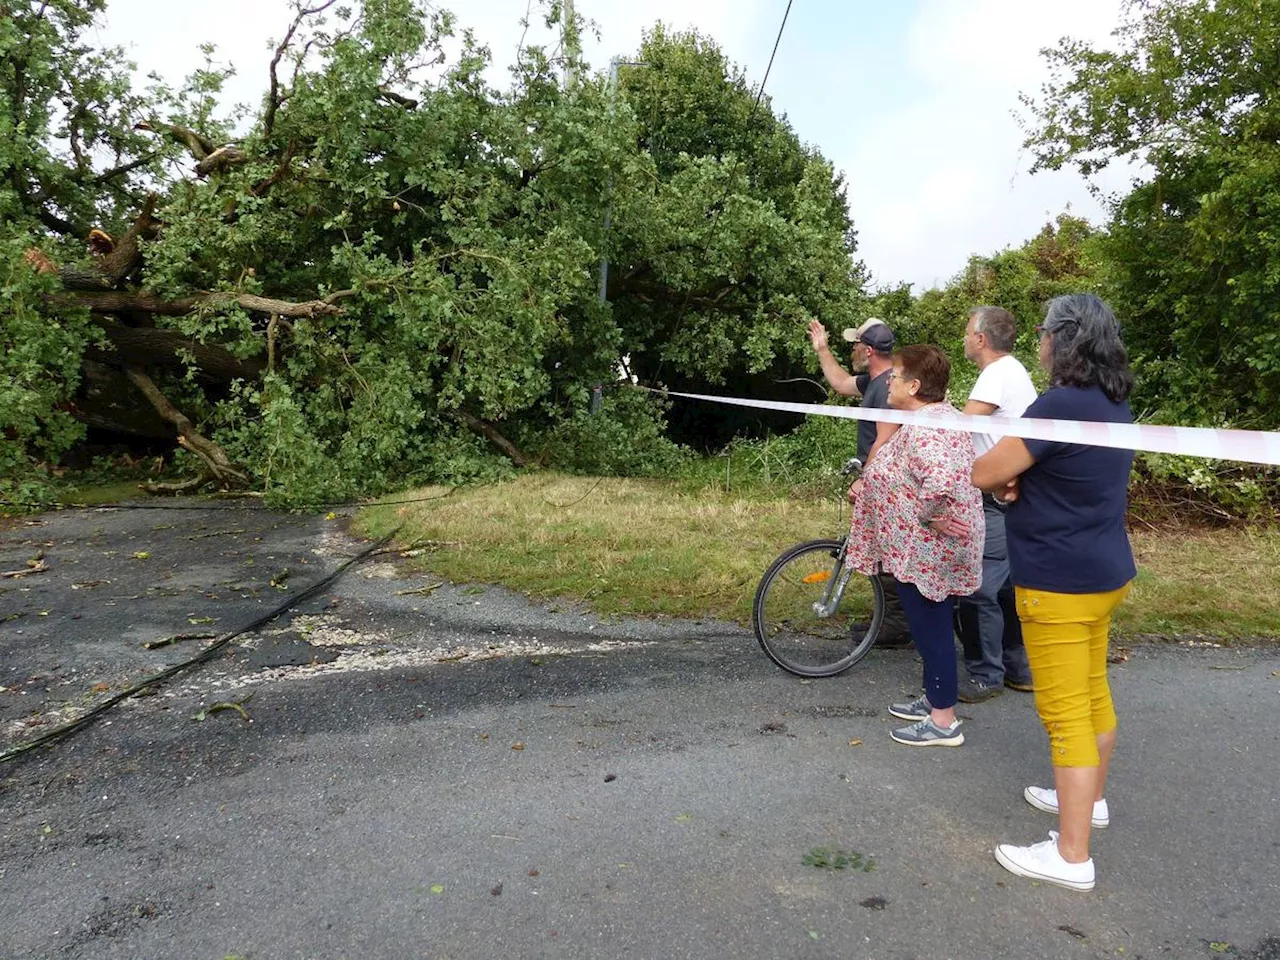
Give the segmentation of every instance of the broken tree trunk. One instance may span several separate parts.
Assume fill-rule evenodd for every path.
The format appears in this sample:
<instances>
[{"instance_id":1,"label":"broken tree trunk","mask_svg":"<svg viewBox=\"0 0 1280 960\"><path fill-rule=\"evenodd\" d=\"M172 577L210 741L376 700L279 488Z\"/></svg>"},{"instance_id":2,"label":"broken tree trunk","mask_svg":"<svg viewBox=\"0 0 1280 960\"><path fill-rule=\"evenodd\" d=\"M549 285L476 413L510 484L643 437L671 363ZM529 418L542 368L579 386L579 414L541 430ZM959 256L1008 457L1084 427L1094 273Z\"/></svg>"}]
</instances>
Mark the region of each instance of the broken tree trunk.
<instances>
[{"instance_id":1,"label":"broken tree trunk","mask_svg":"<svg viewBox=\"0 0 1280 960\"><path fill-rule=\"evenodd\" d=\"M108 250L93 259L90 269L74 266L61 267L57 272L63 287L68 290L114 290L122 284L143 265L139 240L152 239L158 234L160 223L153 217L157 197L151 193L145 201L143 209L125 234L117 241L112 241L99 231L93 231L107 240Z\"/></svg>"},{"instance_id":2,"label":"broken tree trunk","mask_svg":"<svg viewBox=\"0 0 1280 960\"><path fill-rule=\"evenodd\" d=\"M88 348L86 355L98 360L120 366L146 367L159 366L185 370L188 360L192 361L201 378L210 382L228 382L236 379L253 380L261 376L265 366L262 360L238 358L224 348L188 339L176 331L166 329L130 327L98 320L110 344L110 349Z\"/></svg>"}]
</instances>

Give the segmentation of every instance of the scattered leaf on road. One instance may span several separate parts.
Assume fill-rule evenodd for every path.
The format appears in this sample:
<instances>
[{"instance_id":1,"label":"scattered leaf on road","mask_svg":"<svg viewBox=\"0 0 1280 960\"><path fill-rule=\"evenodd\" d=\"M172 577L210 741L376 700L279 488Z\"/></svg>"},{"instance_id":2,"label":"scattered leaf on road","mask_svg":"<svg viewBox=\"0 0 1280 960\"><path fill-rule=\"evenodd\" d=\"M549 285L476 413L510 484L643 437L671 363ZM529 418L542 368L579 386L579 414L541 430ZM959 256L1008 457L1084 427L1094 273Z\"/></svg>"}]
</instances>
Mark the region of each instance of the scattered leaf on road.
<instances>
[{"instance_id":1,"label":"scattered leaf on road","mask_svg":"<svg viewBox=\"0 0 1280 960\"><path fill-rule=\"evenodd\" d=\"M443 893L446 887L442 884L432 884L429 891L433 894L438 895Z\"/></svg>"},{"instance_id":2,"label":"scattered leaf on road","mask_svg":"<svg viewBox=\"0 0 1280 960\"><path fill-rule=\"evenodd\" d=\"M396 595L400 596L415 595L429 595L437 589L443 586L443 581L429 584L416 588L396 591Z\"/></svg>"},{"instance_id":3,"label":"scattered leaf on road","mask_svg":"<svg viewBox=\"0 0 1280 960\"><path fill-rule=\"evenodd\" d=\"M157 649L183 641L190 640L212 639L217 635L210 633L184 633L142 643L143 648L149 650Z\"/></svg>"},{"instance_id":4,"label":"scattered leaf on road","mask_svg":"<svg viewBox=\"0 0 1280 960\"><path fill-rule=\"evenodd\" d=\"M848 745L851 747L855 747L863 745L863 740L856 738L849 740Z\"/></svg>"},{"instance_id":5,"label":"scattered leaf on road","mask_svg":"<svg viewBox=\"0 0 1280 960\"><path fill-rule=\"evenodd\" d=\"M515 751L523 751L525 748L525 743L518 741L512 745L511 749Z\"/></svg>"},{"instance_id":6,"label":"scattered leaf on road","mask_svg":"<svg viewBox=\"0 0 1280 960\"><path fill-rule=\"evenodd\" d=\"M247 712L239 702L220 702L210 705L207 709L207 713L211 714L218 711L231 710L237 712L245 722L251 723L252 721Z\"/></svg>"},{"instance_id":7,"label":"scattered leaf on road","mask_svg":"<svg viewBox=\"0 0 1280 960\"><path fill-rule=\"evenodd\" d=\"M675 822L682 823L688 822L692 820L692 814L688 813L681 813L674 817Z\"/></svg>"},{"instance_id":8,"label":"scattered leaf on road","mask_svg":"<svg viewBox=\"0 0 1280 960\"><path fill-rule=\"evenodd\" d=\"M137 551L132 554L132 558L140 560L145 560L149 559L151 555L149 551Z\"/></svg>"}]
</instances>

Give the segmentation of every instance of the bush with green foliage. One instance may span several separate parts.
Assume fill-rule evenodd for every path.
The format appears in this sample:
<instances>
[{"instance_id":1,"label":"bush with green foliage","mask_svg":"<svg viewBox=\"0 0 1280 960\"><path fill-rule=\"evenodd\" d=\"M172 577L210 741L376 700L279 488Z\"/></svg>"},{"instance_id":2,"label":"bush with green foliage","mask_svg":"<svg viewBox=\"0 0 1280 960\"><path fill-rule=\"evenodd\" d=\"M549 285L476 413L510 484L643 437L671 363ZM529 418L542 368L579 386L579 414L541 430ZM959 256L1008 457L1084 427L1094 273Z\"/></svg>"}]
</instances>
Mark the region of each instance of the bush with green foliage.
<instances>
[{"instance_id":1,"label":"bush with green foliage","mask_svg":"<svg viewBox=\"0 0 1280 960\"><path fill-rule=\"evenodd\" d=\"M1038 97L1025 98L1035 123L1026 145L1035 152L1037 168L1057 169L1071 164L1087 176L1118 160L1141 163L1135 188L1119 200L1100 247L1106 294L1122 318L1139 381L1135 401L1163 422L1274 429L1280 422L1280 66L1280 2L1269 0L1157 0L1128 6L1115 50L1099 50L1074 40L1046 53L1054 75Z\"/></svg>"}]
</instances>

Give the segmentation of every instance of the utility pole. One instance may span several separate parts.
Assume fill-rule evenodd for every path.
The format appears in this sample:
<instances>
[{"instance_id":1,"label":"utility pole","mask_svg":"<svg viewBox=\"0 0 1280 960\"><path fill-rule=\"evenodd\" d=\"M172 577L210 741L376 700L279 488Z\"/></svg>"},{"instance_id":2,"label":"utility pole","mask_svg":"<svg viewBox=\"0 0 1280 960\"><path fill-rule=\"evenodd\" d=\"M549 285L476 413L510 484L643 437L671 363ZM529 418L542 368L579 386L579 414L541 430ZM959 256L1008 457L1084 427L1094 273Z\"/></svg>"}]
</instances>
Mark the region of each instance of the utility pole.
<instances>
[{"instance_id":1,"label":"utility pole","mask_svg":"<svg viewBox=\"0 0 1280 960\"><path fill-rule=\"evenodd\" d=\"M571 88L576 80L575 67L575 62L579 54L573 0L562 0L562 44L566 60L564 82L566 90Z\"/></svg>"},{"instance_id":2,"label":"utility pole","mask_svg":"<svg viewBox=\"0 0 1280 960\"><path fill-rule=\"evenodd\" d=\"M615 55L610 62L608 82L608 92L609 114L611 119L616 101L619 69L623 66L648 67L645 61L627 61ZM598 300L601 304L607 303L607 293L609 266L607 254L602 251L599 267ZM606 197L603 224L603 233L606 243L611 227L611 209L608 198L613 188L613 175L610 174Z\"/></svg>"}]
</instances>

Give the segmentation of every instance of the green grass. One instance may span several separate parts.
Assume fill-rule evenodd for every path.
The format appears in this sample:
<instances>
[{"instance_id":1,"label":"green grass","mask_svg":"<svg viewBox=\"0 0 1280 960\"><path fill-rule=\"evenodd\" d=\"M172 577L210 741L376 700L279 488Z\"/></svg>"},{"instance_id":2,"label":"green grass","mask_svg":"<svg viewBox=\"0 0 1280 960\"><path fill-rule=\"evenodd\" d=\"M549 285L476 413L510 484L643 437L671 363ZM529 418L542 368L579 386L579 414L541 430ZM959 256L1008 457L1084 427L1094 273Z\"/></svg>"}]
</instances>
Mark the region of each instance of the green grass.
<instances>
[{"instance_id":1,"label":"green grass","mask_svg":"<svg viewBox=\"0 0 1280 960\"><path fill-rule=\"evenodd\" d=\"M1228 639L1280 636L1280 533L1275 529L1239 528L1134 532L1131 537L1140 572L1132 592L1117 615L1117 627L1124 633L1197 634Z\"/></svg>"},{"instance_id":2,"label":"green grass","mask_svg":"<svg viewBox=\"0 0 1280 960\"><path fill-rule=\"evenodd\" d=\"M91 506L110 504L145 496L139 488L139 479L106 482L81 486L67 486L59 491L59 500L64 503Z\"/></svg>"},{"instance_id":3,"label":"green grass","mask_svg":"<svg viewBox=\"0 0 1280 960\"><path fill-rule=\"evenodd\" d=\"M441 498L417 504L369 508L359 515L357 525L370 535L383 535L404 522L398 541L422 549L412 563L457 583L501 584L539 599L581 600L600 613L748 620L752 595L763 569L783 548L801 540L838 535L848 520L848 508L834 499L758 489L726 493L722 486L692 490L687 482L575 477L546 472L527 474L501 485L448 491L427 489L417 495ZM1225 639L1280 636L1280 531L1235 529L1133 533L1133 544L1141 568L1138 580L1116 623L1121 635L1200 635Z\"/></svg>"},{"instance_id":4,"label":"green grass","mask_svg":"<svg viewBox=\"0 0 1280 960\"><path fill-rule=\"evenodd\" d=\"M398 539L406 545L423 540L428 551L414 562L453 581L502 584L536 597L586 600L597 612L747 619L751 594L764 565L787 542L835 534L844 521L835 504L749 500L716 493L690 494L662 481L570 477L539 472L496 486L462 490L440 500L408 506L368 509L359 521L370 534L380 535L407 521Z\"/></svg>"}]
</instances>

